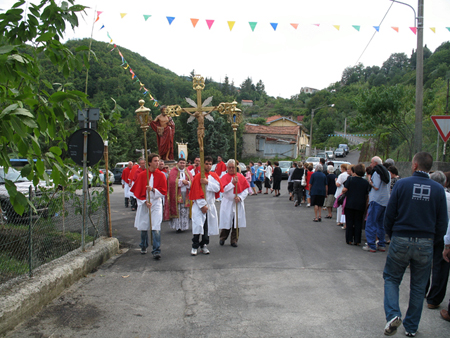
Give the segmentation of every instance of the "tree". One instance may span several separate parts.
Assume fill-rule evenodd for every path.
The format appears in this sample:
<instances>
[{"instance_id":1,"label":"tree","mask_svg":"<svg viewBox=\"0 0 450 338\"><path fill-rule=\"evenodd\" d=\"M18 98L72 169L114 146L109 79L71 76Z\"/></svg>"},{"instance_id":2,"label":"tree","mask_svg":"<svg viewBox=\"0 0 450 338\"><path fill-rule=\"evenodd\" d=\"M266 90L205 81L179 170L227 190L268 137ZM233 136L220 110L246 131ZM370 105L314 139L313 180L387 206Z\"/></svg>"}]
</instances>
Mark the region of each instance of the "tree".
<instances>
[{"instance_id":1,"label":"tree","mask_svg":"<svg viewBox=\"0 0 450 338\"><path fill-rule=\"evenodd\" d=\"M40 54L67 77L73 70L90 66L86 59L84 63L82 51L89 51L87 46L78 49L75 55L61 43L67 23L73 28L78 26L77 14L87 7L74 4L74 0L63 1L60 7L54 1L44 0L37 4L28 3L29 12L26 18L21 7L26 1L18 1L12 8L0 15L0 31L2 32L0 52L0 112L0 165L6 169L10 166L9 157L28 158L28 163L21 171L22 176L30 178L36 186L40 179L50 180L44 170L46 166L52 168L52 178L55 185L66 180L66 169L61 158L62 150L67 149L66 140L68 133L66 129L66 121L74 119L77 106L80 109L82 103L90 105L84 93L74 90L59 91L54 89L53 85L42 77L42 70L38 58ZM5 185L16 213L22 214L28 202L25 196L16 190L16 186L6 178Z\"/></svg>"},{"instance_id":2,"label":"tree","mask_svg":"<svg viewBox=\"0 0 450 338\"><path fill-rule=\"evenodd\" d=\"M369 90L362 90L355 101L358 110L358 114L355 122L364 128L374 130L380 125L396 134L406 142L409 150L409 159L412 159L413 146L412 141L414 133L414 102L415 88L411 86L396 85L387 87L385 86L375 87Z\"/></svg>"}]
</instances>

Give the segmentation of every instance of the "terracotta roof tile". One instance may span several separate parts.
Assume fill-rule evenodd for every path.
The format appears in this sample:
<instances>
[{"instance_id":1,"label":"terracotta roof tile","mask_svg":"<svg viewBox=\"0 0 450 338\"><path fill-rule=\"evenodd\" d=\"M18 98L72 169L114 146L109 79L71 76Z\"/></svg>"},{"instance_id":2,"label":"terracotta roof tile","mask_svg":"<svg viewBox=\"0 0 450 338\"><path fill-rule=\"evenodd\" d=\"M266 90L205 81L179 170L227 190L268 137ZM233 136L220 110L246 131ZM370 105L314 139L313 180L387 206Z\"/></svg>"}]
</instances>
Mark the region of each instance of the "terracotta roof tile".
<instances>
[{"instance_id":1,"label":"terracotta roof tile","mask_svg":"<svg viewBox=\"0 0 450 338\"><path fill-rule=\"evenodd\" d=\"M300 126L266 126L256 125L246 124L245 127L245 133L252 134L267 134L288 135L297 135L299 132Z\"/></svg>"},{"instance_id":2,"label":"terracotta roof tile","mask_svg":"<svg viewBox=\"0 0 450 338\"><path fill-rule=\"evenodd\" d=\"M271 116L266 119L267 124L268 123L271 122L280 118L282 118L282 116L280 115L274 115L276 116Z\"/></svg>"}]
</instances>

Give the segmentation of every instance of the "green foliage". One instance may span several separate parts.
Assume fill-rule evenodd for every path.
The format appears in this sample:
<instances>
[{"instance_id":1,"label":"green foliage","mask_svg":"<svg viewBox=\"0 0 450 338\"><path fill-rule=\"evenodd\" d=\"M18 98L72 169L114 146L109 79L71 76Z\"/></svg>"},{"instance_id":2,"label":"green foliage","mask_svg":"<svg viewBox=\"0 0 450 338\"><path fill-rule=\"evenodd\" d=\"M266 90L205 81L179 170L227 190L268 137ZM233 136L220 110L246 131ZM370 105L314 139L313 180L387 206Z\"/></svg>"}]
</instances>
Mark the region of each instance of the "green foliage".
<instances>
[{"instance_id":1,"label":"green foliage","mask_svg":"<svg viewBox=\"0 0 450 338\"><path fill-rule=\"evenodd\" d=\"M83 104L89 105L86 95L78 90L55 90L50 82L43 77L43 69L40 62L44 61L52 65L65 79L75 70L87 66L83 59L86 48L75 54L60 42L68 23L73 28L78 25L77 13L85 10L84 6L74 5L74 0L65 1L59 6L53 1L44 1L37 4L29 3L29 13L26 18L21 7L26 1L18 1L12 8L0 15L0 30L3 34L0 38L0 103L0 165L9 168L9 157L28 159L29 165L23 172L36 186L40 179L49 179L44 170L46 166L53 168L53 177L55 181L62 181L66 179L61 149L66 150L66 139L70 131L65 122L74 119L76 110ZM7 180L6 186L16 213L22 214L28 202L24 195L16 191L15 185ZM34 163L35 158L41 159Z\"/></svg>"}]
</instances>

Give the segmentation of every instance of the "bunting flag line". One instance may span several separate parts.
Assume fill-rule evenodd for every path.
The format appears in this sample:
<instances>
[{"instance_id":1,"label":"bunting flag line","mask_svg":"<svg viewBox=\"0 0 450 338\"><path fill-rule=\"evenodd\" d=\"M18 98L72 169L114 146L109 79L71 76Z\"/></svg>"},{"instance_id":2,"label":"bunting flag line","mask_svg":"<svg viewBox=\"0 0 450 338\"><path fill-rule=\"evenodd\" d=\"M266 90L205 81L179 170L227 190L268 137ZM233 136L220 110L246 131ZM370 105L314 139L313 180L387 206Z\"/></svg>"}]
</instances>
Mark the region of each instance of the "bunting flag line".
<instances>
[{"instance_id":1,"label":"bunting flag line","mask_svg":"<svg viewBox=\"0 0 450 338\"><path fill-rule=\"evenodd\" d=\"M106 25L102 25L102 26L99 30L103 29L105 26Z\"/></svg>"},{"instance_id":2,"label":"bunting flag line","mask_svg":"<svg viewBox=\"0 0 450 338\"><path fill-rule=\"evenodd\" d=\"M113 41L113 40L110 36L108 31L107 34L107 35L110 40L109 44L110 43L114 42Z\"/></svg>"},{"instance_id":3,"label":"bunting flag line","mask_svg":"<svg viewBox=\"0 0 450 338\"><path fill-rule=\"evenodd\" d=\"M101 13L103 12L101 11L96 11L97 15L97 17L95 21L94 22L94 23L98 21Z\"/></svg>"},{"instance_id":4,"label":"bunting flag line","mask_svg":"<svg viewBox=\"0 0 450 338\"><path fill-rule=\"evenodd\" d=\"M416 35L417 29L416 27L409 27L414 34Z\"/></svg>"},{"instance_id":5,"label":"bunting flag line","mask_svg":"<svg viewBox=\"0 0 450 338\"><path fill-rule=\"evenodd\" d=\"M353 25L352 27L356 29L358 31L360 31L360 26L358 25Z\"/></svg>"},{"instance_id":6,"label":"bunting flag line","mask_svg":"<svg viewBox=\"0 0 450 338\"><path fill-rule=\"evenodd\" d=\"M257 22L249 22L251 28L254 33L255 28L257 24Z\"/></svg>"},{"instance_id":7,"label":"bunting flag line","mask_svg":"<svg viewBox=\"0 0 450 338\"><path fill-rule=\"evenodd\" d=\"M200 19L196 19L192 18L190 19L192 23L194 28L195 28L199 20Z\"/></svg>"},{"instance_id":8,"label":"bunting flag line","mask_svg":"<svg viewBox=\"0 0 450 338\"><path fill-rule=\"evenodd\" d=\"M128 13L120 13L121 18L123 19L127 14Z\"/></svg>"},{"instance_id":9,"label":"bunting flag line","mask_svg":"<svg viewBox=\"0 0 450 338\"><path fill-rule=\"evenodd\" d=\"M291 23L291 26L295 29L299 28L298 27L298 23Z\"/></svg>"},{"instance_id":10,"label":"bunting flag line","mask_svg":"<svg viewBox=\"0 0 450 338\"><path fill-rule=\"evenodd\" d=\"M129 72L132 74L131 78L135 83L139 83L140 87L139 86L139 90L144 89L143 95L144 95L148 94L151 101L155 101L154 102L153 104L155 108L159 106L159 102L152 96L150 92L140 80L131 67L125 59L119 48L118 48L116 44L114 44L114 48L113 48L109 51L111 52L116 49L118 50L118 53L121 58L122 62L122 63L121 67L125 69L125 70L129 68ZM112 39L107 31L108 38Z\"/></svg>"},{"instance_id":11,"label":"bunting flag line","mask_svg":"<svg viewBox=\"0 0 450 338\"><path fill-rule=\"evenodd\" d=\"M393 29L398 33L399 31L399 27L390 27Z\"/></svg>"},{"instance_id":12,"label":"bunting flag line","mask_svg":"<svg viewBox=\"0 0 450 338\"><path fill-rule=\"evenodd\" d=\"M276 31L278 24L279 23L270 23L270 24L272 27L274 31Z\"/></svg>"},{"instance_id":13,"label":"bunting flag line","mask_svg":"<svg viewBox=\"0 0 450 338\"><path fill-rule=\"evenodd\" d=\"M176 17L170 17L168 16L166 17L169 23L169 25L171 25L175 18Z\"/></svg>"},{"instance_id":14,"label":"bunting flag line","mask_svg":"<svg viewBox=\"0 0 450 338\"><path fill-rule=\"evenodd\" d=\"M379 32L380 26L372 26L377 30L375 31Z\"/></svg>"},{"instance_id":15,"label":"bunting flag line","mask_svg":"<svg viewBox=\"0 0 450 338\"><path fill-rule=\"evenodd\" d=\"M435 27L430 27L430 31L431 30L434 32L432 33L436 33L436 31Z\"/></svg>"},{"instance_id":16,"label":"bunting flag line","mask_svg":"<svg viewBox=\"0 0 450 338\"><path fill-rule=\"evenodd\" d=\"M318 27L321 25L319 24L312 24Z\"/></svg>"},{"instance_id":17,"label":"bunting flag line","mask_svg":"<svg viewBox=\"0 0 450 338\"><path fill-rule=\"evenodd\" d=\"M150 15L143 15L145 21L148 21L146 20L152 16Z\"/></svg>"},{"instance_id":18,"label":"bunting flag line","mask_svg":"<svg viewBox=\"0 0 450 338\"><path fill-rule=\"evenodd\" d=\"M231 32L235 24L235 21L228 21L228 25ZM450 31L450 28L449 29Z\"/></svg>"},{"instance_id":19,"label":"bunting flag line","mask_svg":"<svg viewBox=\"0 0 450 338\"><path fill-rule=\"evenodd\" d=\"M215 20L206 20L207 24L209 29L211 29L212 26Z\"/></svg>"},{"instance_id":20,"label":"bunting flag line","mask_svg":"<svg viewBox=\"0 0 450 338\"><path fill-rule=\"evenodd\" d=\"M449 31L450 33L450 27L446 27Z\"/></svg>"},{"instance_id":21,"label":"bunting flag line","mask_svg":"<svg viewBox=\"0 0 450 338\"><path fill-rule=\"evenodd\" d=\"M339 32L340 28L340 25L333 25L333 27L335 27Z\"/></svg>"}]
</instances>

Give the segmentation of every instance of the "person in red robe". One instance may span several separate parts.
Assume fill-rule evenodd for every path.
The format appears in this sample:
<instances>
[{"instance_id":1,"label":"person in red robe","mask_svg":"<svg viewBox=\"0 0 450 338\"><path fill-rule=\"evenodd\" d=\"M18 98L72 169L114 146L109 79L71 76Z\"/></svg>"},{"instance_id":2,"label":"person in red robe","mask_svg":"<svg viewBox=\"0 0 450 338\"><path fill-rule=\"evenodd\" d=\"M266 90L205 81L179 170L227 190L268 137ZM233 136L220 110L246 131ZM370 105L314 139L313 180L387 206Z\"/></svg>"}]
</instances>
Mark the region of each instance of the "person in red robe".
<instances>
[{"instance_id":1,"label":"person in red robe","mask_svg":"<svg viewBox=\"0 0 450 338\"><path fill-rule=\"evenodd\" d=\"M127 167L123 168L121 179L122 185L123 190L124 188L125 206L127 208L128 208L130 195L130 188L131 188L128 180L131 169L133 166L133 162L131 161L129 161Z\"/></svg>"},{"instance_id":2,"label":"person in red robe","mask_svg":"<svg viewBox=\"0 0 450 338\"><path fill-rule=\"evenodd\" d=\"M167 116L165 111L166 107L164 104L160 109L161 114L156 117L155 120L151 121L150 124L151 128L156 132L157 136L158 151L160 158L167 161L174 160L173 148L174 144L175 125L174 122L170 116Z\"/></svg>"},{"instance_id":3,"label":"person in red robe","mask_svg":"<svg viewBox=\"0 0 450 338\"><path fill-rule=\"evenodd\" d=\"M130 187L130 193L131 209L132 211L136 211L137 209L137 203L134 194L131 189L135 181L135 176L136 172L139 168L139 164L135 164L131 169L130 173L128 177L128 183Z\"/></svg>"},{"instance_id":4,"label":"person in red robe","mask_svg":"<svg viewBox=\"0 0 450 338\"><path fill-rule=\"evenodd\" d=\"M176 166L170 171L168 181L168 192L166 202L164 206L164 220L170 220L170 227L179 233L189 229L189 216L190 202L189 195L191 186L193 181L193 177L186 167L186 162L184 158L180 158Z\"/></svg>"},{"instance_id":5,"label":"person in red robe","mask_svg":"<svg viewBox=\"0 0 450 338\"><path fill-rule=\"evenodd\" d=\"M200 157L195 157L193 165L188 166L188 172L189 170L194 178L198 173L200 173L201 168L200 165Z\"/></svg>"},{"instance_id":6,"label":"person in red robe","mask_svg":"<svg viewBox=\"0 0 450 338\"><path fill-rule=\"evenodd\" d=\"M145 168L138 176L131 190L134 194L137 200L138 209L136 213L135 223L134 225L137 230L141 231L141 254L146 254L148 245L148 232L150 228L149 209L151 209L152 235L153 241L153 251L152 249L153 258L157 259L161 258L160 242L161 242L160 234L163 210L163 199L167 193L167 183L165 175L158 169L159 155L155 154L149 154L149 169L147 174ZM149 195L149 202L147 195Z\"/></svg>"},{"instance_id":7,"label":"person in red robe","mask_svg":"<svg viewBox=\"0 0 450 338\"><path fill-rule=\"evenodd\" d=\"M215 172L219 177L220 178L225 174L227 169L225 164L221 156L218 156L217 159L218 163L217 163L215 168Z\"/></svg>"}]
</instances>

